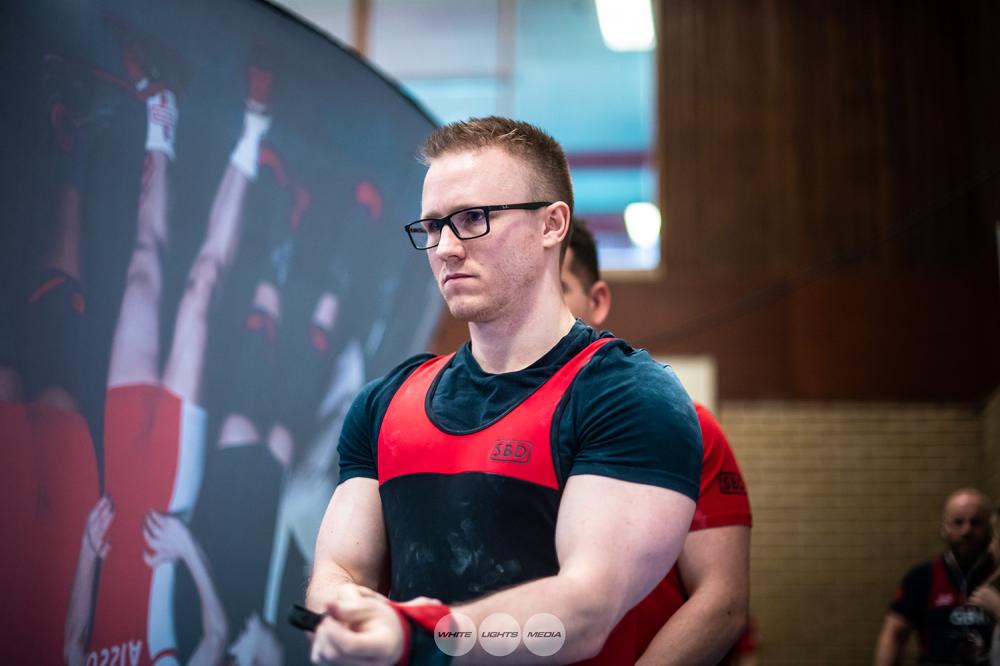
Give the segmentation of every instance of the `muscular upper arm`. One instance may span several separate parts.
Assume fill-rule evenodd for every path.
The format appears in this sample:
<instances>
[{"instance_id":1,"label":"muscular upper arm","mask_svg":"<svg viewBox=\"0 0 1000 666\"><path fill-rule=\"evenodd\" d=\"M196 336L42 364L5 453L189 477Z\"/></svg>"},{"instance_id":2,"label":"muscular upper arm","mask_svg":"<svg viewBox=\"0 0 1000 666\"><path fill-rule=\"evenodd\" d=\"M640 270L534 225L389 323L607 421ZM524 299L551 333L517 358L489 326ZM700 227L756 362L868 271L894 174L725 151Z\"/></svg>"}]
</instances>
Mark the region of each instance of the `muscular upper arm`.
<instances>
[{"instance_id":1,"label":"muscular upper arm","mask_svg":"<svg viewBox=\"0 0 1000 666\"><path fill-rule=\"evenodd\" d=\"M694 511L694 501L683 494L657 486L623 481L607 477L584 474L571 477L566 485L560 507L556 532L556 544L560 565L560 576L575 578L588 586L595 598L602 599L613 612L612 625L648 594L674 563L680 551Z\"/></svg>"},{"instance_id":2,"label":"muscular upper arm","mask_svg":"<svg viewBox=\"0 0 1000 666\"><path fill-rule=\"evenodd\" d=\"M733 525L689 532L678 560L679 573L690 598L701 591L718 591L724 594L731 604L747 607L749 594L749 558L750 528L742 525Z\"/></svg>"},{"instance_id":3,"label":"muscular upper arm","mask_svg":"<svg viewBox=\"0 0 1000 666\"><path fill-rule=\"evenodd\" d=\"M356 477L341 483L337 488L328 505L318 534L314 564L314 582L326 575L342 573L358 584L377 589L386 559L387 546L378 483L375 479Z\"/></svg>"}]
</instances>

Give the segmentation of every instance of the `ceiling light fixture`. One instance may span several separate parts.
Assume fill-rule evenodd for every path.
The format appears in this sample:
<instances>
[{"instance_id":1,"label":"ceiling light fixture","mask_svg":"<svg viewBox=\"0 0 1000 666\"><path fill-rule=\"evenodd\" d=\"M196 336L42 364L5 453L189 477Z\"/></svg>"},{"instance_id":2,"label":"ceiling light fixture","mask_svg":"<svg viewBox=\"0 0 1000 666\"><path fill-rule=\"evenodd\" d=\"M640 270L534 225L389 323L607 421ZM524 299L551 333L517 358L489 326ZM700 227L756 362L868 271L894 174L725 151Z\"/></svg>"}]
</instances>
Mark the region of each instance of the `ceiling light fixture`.
<instances>
[{"instance_id":1,"label":"ceiling light fixture","mask_svg":"<svg viewBox=\"0 0 1000 666\"><path fill-rule=\"evenodd\" d=\"M657 205L647 202L638 202L627 205L624 212L626 230L631 241L636 247L647 248L653 247L659 242L661 226L661 215Z\"/></svg>"},{"instance_id":2,"label":"ceiling light fixture","mask_svg":"<svg viewBox=\"0 0 1000 666\"><path fill-rule=\"evenodd\" d=\"M651 0L595 0L600 28L604 43L611 51L647 51L653 49L656 43Z\"/></svg>"}]
</instances>

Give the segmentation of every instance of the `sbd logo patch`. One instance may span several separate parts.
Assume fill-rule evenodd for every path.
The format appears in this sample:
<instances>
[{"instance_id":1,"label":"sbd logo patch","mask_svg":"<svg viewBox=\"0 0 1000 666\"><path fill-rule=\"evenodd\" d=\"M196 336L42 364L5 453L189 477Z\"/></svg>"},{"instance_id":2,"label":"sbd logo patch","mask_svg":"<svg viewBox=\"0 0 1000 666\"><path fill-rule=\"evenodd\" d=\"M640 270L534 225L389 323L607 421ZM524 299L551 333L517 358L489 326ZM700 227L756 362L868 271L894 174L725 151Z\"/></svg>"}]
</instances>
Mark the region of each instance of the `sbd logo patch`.
<instances>
[{"instance_id":1,"label":"sbd logo patch","mask_svg":"<svg viewBox=\"0 0 1000 666\"><path fill-rule=\"evenodd\" d=\"M489 456L489 460L499 462L527 463L530 458L532 447L531 441L517 440L497 440Z\"/></svg>"},{"instance_id":2,"label":"sbd logo patch","mask_svg":"<svg viewBox=\"0 0 1000 666\"><path fill-rule=\"evenodd\" d=\"M746 488L743 480L739 474L731 472L723 472L718 475L718 480L721 493L735 495L746 495Z\"/></svg>"}]
</instances>

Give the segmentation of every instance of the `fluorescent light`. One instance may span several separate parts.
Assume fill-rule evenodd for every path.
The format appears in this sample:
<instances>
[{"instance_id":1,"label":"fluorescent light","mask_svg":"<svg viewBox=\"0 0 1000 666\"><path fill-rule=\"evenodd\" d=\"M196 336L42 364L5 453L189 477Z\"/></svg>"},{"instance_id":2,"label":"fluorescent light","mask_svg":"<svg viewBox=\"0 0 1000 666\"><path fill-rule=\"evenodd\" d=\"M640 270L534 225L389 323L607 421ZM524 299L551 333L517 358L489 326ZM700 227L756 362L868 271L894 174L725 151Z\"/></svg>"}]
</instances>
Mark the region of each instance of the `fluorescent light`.
<instances>
[{"instance_id":1,"label":"fluorescent light","mask_svg":"<svg viewBox=\"0 0 1000 666\"><path fill-rule=\"evenodd\" d=\"M624 214L625 225L629 238L634 245L641 248L653 247L659 242L661 226L661 215L657 206L648 202L630 203L625 209Z\"/></svg>"},{"instance_id":2,"label":"fluorescent light","mask_svg":"<svg viewBox=\"0 0 1000 666\"><path fill-rule=\"evenodd\" d=\"M651 0L595 0L600 28L605 45L612 51L649 51L655 46L655 37Z\"/></svg>"}]
</instances>

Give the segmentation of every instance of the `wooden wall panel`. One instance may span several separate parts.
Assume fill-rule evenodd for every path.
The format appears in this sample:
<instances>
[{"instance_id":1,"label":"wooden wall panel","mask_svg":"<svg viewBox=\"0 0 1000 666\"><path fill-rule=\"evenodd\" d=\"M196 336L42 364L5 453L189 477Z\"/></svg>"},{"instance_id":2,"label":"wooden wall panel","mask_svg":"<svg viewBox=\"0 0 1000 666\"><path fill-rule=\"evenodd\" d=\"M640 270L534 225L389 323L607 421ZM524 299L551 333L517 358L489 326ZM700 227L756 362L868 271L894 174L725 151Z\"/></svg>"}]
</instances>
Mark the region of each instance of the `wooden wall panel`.
<instances>
[{"instance_id":1,"label":"wooden wall panel","mask_svg":"<svg viewBox=\"0 0 1000 666\"><path fill-rule=\"evenodd\" d=\"M670 268L712 270L718 266L793 271L864 252L865 264L910 267L940 261L943 247L951 251L945 259L960 259L969 248L939 242L957 233L952 224L937 228L916 216L967 181L966 146L956 11L945 3L892 3L668 0L662 3L661 82L661 177L667 232L665 252Z\"/></svg>"},{"instance_id":2,"label":"wooden wall panel","mask_svg":"<svg viewBox=\"0 0 1000 666\"><path fill-rule=\"evenodd\" d=\"M609 329L668 358L671 353L713 354L718 361L720 398L982 400L1000 379L1000 299L994 226L1000 215L1000 52L994 46L1000 4L983 0L969 2L826 0L659 0L659 123L658 153L664 228L664 270L646 280L613 280L614 303ZM466 337L464 326L444 316L435 344L436 351L447 351Z\"/></svg>"}]
</instances>

